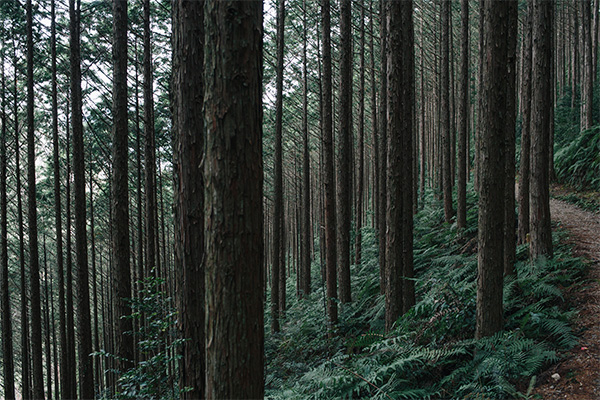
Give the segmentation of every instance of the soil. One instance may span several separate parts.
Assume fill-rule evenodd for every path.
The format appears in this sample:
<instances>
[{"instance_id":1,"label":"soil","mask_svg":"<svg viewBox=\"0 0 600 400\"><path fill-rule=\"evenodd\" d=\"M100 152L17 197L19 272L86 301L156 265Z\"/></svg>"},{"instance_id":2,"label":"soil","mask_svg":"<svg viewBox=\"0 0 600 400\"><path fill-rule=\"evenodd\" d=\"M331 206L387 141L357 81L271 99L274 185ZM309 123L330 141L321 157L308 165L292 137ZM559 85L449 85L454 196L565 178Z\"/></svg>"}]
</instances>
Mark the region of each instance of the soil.
<instances>
[{"instance_id":1,"label":"soil","mask_svg":"<svg viewBox=\"0 0 600 400\"><path fill-rule=\"evenodd\" d=\"M576 305L579 312L576 320L574 329L580 338L579 344L568 353L560 362L541 374L537 378L537 386L532 394L532 398L553 399L579 399L583 400L600 399L600 214L584 210L570 203L552 198L550 203L552 220L570 233L568 241L574 244L576 254L589 261L587 281L582 285L566 293L568 300Z\"/></svg>"}]
</instances>

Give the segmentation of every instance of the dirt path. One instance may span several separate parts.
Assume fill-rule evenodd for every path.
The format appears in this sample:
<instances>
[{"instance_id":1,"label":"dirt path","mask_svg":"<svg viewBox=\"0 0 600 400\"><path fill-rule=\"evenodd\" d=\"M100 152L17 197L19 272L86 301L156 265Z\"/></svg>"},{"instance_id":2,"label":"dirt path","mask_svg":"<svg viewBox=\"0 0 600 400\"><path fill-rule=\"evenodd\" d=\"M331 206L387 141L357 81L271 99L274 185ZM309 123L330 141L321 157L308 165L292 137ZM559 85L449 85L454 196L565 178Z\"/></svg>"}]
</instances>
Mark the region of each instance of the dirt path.
<instances>
[{"instance_id":1,"label":"dirt path","mask_svg":"<svg viewBox=\"0 0 600 400\"><path fill-rule=\"evenodd\" d=\"M570 232L570 239L575 245L576 254L592 261L588 275L589 282L567 293L569 300L575 303L579 312L575 330L581 336L580 344L570 352L564 360L539 376L538 381L539 386L534 392L538 398L549 399L576 399L581 400L600 399L600 214L585 211L569 203L551 198L551 210L552 220Z\"/></svg>"}]
</instances>

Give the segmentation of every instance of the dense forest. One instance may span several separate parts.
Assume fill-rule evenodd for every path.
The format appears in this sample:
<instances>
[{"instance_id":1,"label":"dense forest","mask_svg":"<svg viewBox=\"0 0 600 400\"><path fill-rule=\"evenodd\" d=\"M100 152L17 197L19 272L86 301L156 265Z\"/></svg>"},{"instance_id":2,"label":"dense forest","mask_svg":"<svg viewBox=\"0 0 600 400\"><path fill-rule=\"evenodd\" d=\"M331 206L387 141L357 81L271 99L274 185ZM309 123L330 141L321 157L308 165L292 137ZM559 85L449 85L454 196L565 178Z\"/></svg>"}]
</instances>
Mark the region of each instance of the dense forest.
<instances>
[{"instance_id":1,"label":"dense forest","mask_svg":"<svg viewBox=\"0 0 600 400\"><path fill-rule=\"evenodd\" d=\"M0 394L6 399L347 399L546 398L593 398L600 378L600 319L593 304L600 295L600 87L599 75L600 0L265 0L1 0L0 5L0 273L1 336Z\"/></svg>"}]
</instances>

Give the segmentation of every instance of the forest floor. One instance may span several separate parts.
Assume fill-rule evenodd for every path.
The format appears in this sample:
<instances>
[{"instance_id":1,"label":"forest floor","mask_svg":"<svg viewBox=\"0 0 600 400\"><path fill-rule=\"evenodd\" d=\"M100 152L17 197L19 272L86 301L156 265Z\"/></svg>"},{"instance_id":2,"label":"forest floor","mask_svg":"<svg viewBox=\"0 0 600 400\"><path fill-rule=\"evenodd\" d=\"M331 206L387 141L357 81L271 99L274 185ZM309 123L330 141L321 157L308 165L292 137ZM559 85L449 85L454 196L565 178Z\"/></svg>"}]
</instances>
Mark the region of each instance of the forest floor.
<instances>
[{"instance_id":1,"label":"forest floor","mask_svg":"<svg viewBox=\"0 0 600 400\"><path fill-rule=\"evenodd\" d=\"M580 338L580 344L569 351L560 362L539 375L537 381L538 386L533 393L533 398L554 399L579 399L584 400L600 398L600 213L587 211L566 201L553 198L550 203L552 220L569 232L569 241L573 244L576 255L581 257L589 262L587 280L568 289L566 293L566 300L574 304L579 312L575 324L574 331ZM553 191L554 197L563 197L566 189L562 187L554 187Z\"/></svg>"}]
</instances>

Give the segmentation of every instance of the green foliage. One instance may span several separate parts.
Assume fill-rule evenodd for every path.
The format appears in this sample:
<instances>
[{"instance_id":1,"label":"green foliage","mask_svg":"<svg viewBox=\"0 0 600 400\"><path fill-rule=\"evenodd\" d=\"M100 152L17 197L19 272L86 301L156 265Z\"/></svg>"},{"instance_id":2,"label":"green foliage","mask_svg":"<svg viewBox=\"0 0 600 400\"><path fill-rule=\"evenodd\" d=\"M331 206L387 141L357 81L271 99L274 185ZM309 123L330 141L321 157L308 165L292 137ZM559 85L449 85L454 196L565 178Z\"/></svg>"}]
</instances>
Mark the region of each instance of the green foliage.
<instances>
[{"instance_id":1,"label":"green foliage","mask_svg":"<svg viewBox=\"0 0 600 400\"><path fill-rule=\"evenodd\" d=\"M307 399L358 398L391 399L457 398L512 398L526 396L518 391L525 390L534 383L536 374L577 343L569 322L574 313L564 299L563 291L581 278L584 264L570 256L570 249L560 243L558 234L554 237L556 253L554 259L532 263L528 260L526 246L519 246L517 254L516 277L506 277L504 298L505 314L505 330L492 337L474 341L477 265L475 240L477 219L474 195L469 196L468 228L458 233L456 226L444 223L441 207L434 202L425 205L415 218L415 259L417 304L397 321L393 332L384 335L384 298L379 293L378 247L375 232L369 228L363 229L363 264L352 267L354 303L341 306L340 322L336 328L337 337L328 339L322 287L313 287L314 291L308 299L300 300L291 299L281 334L273 335L267 333L266 348L267 370L266 393L270 399ZM313 266L313 276L321 276L316 262Z\"/></svg>"},{"instance_id":2,"label":"green foliage","mask_svg":"<svg viewBox=\"0 0 600 400\"><path fill-rule=\"evenodd\" d=\"M144 281L144 288L141 292L140 299L132 299L131 304L133 312L132 317L138 321L139 330L136 335L138 340L138 350L142 357L133 368L123 372L119 371L114 371L118 376L119 393L104 393L105 398L163 400L180 398L179 390L176 385L177 378L173 375L172 367L178 358L178 350L184 340L178 339L175 330L176 313L172 308L172 300L166 297L162 291L163 279L149 278ZM96 354L114 359L114 356L104 352Z\"/></svg>"},{"instance_id":3,"label":"green foliage","mask_svg":"<svg viewBox=\"0 0 600 400\"><path fill-rule=\"evenodd\" d=\"M563 181L579 189L588 188L600 190L600 127L597 126L590 129L583 131L578 135L569 143L557 150L555 154L555 166L557 175Z\"/></svg>"}]
</instances>

